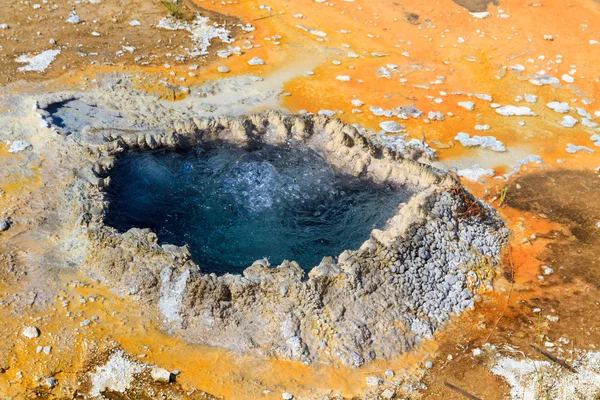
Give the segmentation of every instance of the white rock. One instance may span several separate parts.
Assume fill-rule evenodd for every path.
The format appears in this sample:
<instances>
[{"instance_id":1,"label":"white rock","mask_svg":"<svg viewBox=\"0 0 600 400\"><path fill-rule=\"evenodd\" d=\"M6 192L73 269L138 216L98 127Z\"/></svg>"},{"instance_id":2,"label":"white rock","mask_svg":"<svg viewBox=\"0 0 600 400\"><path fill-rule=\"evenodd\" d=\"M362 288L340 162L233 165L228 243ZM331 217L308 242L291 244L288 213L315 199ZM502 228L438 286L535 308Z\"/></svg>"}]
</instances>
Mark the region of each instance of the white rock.
<instances>
[{"instance_id":1,"label":"white rock","mask_svg":"<svg viewBox=\"0 0 600 400\"><path fill-rule=\"evenodd\" d=\"M364 105L364 102L360 100L356 99L355 99L351 101L352 105L356 107L360 107Z\"/></svg>"},{"instance_id":2,"label":"white rock","mask_svg":"<svg viewBox=\"0 0 600 400\"><path fill-rule=\"evenodd\" d=\"M12 142L8 150L9 153L18 153L32 147L32 145L28 142L24 140L15 140L17 141Z\"/></svg>"},{"instance_id":3,"label":"white rock","mask_svg":"<svg viewBox=\"0 0 600 400\"><path fill-rule=\"evenodd\" d=\"M572 83L574 82L574 78L571 76L567 74L563 74L561 78L564 81L568 83Z\"/></svg>"},{"instance_id":4,"label":"white rock","mask_svg":"<svg viewBox=\"0 0 600 400\"><path fill-rule=\"evenodd\" d=\"M551 102L546 105L549 108L556 112L561 113L565 113L569 112L571 108L568 103L564 102L558 102L554 101L556 102Z\"/></svg>"},{"instance_id":5,"label":"white rock","mask_svg":"<svg viewBox=\"0 0 600 400\"><path fill-rule=\"evenodd\" d=\"M336 80L343 82L347 82L351 81L351 77L347 75L340 75L336 77Z\"/></svg>"},{"instance_id":6,"label":"white rock","mask_svg":"<svg viewBox=\"0 0 600 400\"><path fill-rule=\"evenodd\" d=\"M499 114L505 116L534 116L537 114L532 111L529 107L521 106L506 105L498 108L497 107L495 111Z\"/></svg>"},{"instance_id":7,"label":"white rock","mask_svg":"<svg viewBox=\"0 0 600 400\"><path fill-rule=\"evenodd\" d=\"M52 389L58 385L58 381L56 378L52 377L49 377L45 379L45 383L47 387Z\"/></svg>"},{"instance_id":8,"label":"white rock","mask_svg":"<svg viewBox=\"0 0 600 400\"><path fill-rule=\"evenodd\" d=\"M266 63L262 59L258 57L254 57L248 61L248 64L254 66L260 65L264 65Z\"/></svg>"},{"instance_id":9,"label":"white rock","mask_svg":"<svg viewBox=\"0 0 600 400\"><path fill-rule=\"evenodd\" d=\"M318 112L319 115L323 115L328 117L332 117L337 114L335 111L323 109Z\"/></svg>"},{"instance_id":10,"label":"white rock","mask_svg":"<svg viewBox=\"0 0 600 400\"><path fill-rule=\"evenodd\" d=\"M595 134L591 136L590 139L591 140L593 141L595 146L600 147L600 136L599 134Z\"/></svg>"},{"instance_id":11,"label":"white rock","mask_svg":"<svg viewBox=\"0 0 600 400\"><path fill-rule=\"evenodd\" d=\"M472 12L470 13L474 18L481 19L482 19L490 17L490 13L488 12Z\"/></svg>"},{"instance_id":12,"label":"white rock","mask_svg":"<svg viewBox=\"0 0 600 400\"><path fill-rule=\"evenodd\" d=\"M378 386L382 384L383 383L383 379L379 377L375 376L368 376L367 378L366 376L366 381L367 385L372 386Z\"/></svg>"},{"instance_id":13,"label":"white rock","mask_svg":"<svg viewBox=\"0 0 600 400\"><path fill-rule=\"evenodd\" d=\"M489 149L493 151L500 152L506 151L504 144L492 136L476 136L470 137L470 135L463 132L459 132L454 139L459 141L463 146L468 147L476 147L478 146L484 149Z\"/></svg>"},{"instance_id":14,"label":"white rock","mask_svg":"<svg viewBox=\"0 0 600 400\"><path fill-rule=\"evenodd\" d=\"M230 72L230 69L228 67L224 66L220 66L217 68L218 72L222 73L226 73Z\"/></svg>"},{"instance_id":15,"label":"white rock","mask_svg":"<svg viewBox=\"0 0 600 400\"><path fill-rule=\"evenodd\" d=\"M406 127L394 121L384 121L379 124L380 128L389 133L398 133L404 131L405 128Z\"/></svg>"},{"instance_id":16,"label":"white rock","mask_svg":"<svg viewBox=\"0 0 600 400\"><path fill-rule=\"evenodd\" d=\"M391 73L387 68L383 67L382 67L378 69L377 68L376 74L378 78L382 78L391 79Z\"/></svg>"},{"instance_id":17,"label":"white rock","mask_svg":"<svg viewBox=\"0 0 600 400\"><path fill-rule=\"evenodd\" d=\"M123 351L119 351L112 354L107 363L102 366L97 366L95 372L91 372L91 381L92 387L90 391L90 396L94 398L99 396L104 392L109 390L111 391L123 393L128 389L135 378L135 376L143 371L143 367L139 363L129 360L125 355Z\"/></svg>"},{"instance_id":18,"label":"white rock","mask_svg":"<svg viewBox=\"0 0 600 400\"><path fill-rule=\"evenodd\" d=\"M3 23L4 24L0 24L0 29L8 29L10 28L9 24Z\"/></svg>"},{"instance_id":19,"label":"white rock","mask_svg":"<svg viewBox=\"0 0 600 400\"><path fill-rule=\"evenodd\" d=\"M471 111L474 110L474 103L469 101L465 101L467 102L459 102L458 105L466 109Z\"/></svg>"},{"instance_id":20,"label":"white rock","mask_svg":"<svg viewBox=\"0 0 600 400\"><path fill-rule=\"evenodd\" d=\"M437 112L431 111L428 114L428 119L430 119L432 121L442 121L446 118L444 116L441 112Z\"/></svg>"},{"instance_id":21,"label":"white rock","mask_svg":"<svg viewBox=\"0 0 600 400\"><path fill-rule=\"evenodd\" d=\"M291 400L295 397L292 394L285 392L282 395L282 399L285 400Z\"/></svg>"},{"instance_id":22,"label":"white rock","mask_svg":"<svg viewBox=\"0 0 600 400\"><path fill-rule=\"evenodd\" d=\"M493 97L491 95L485 94L475 94L475 96L479 99L487 101L493 101Z\"/></svg>"},{"instance_id":23,"label":"white rock","mask_svg":"<svg viewBox=\"0 0 600 400\"><path fill-rule=\"evenodd\" d=\"M529 102L530 103L536 103L537 101L537 96L532 94L525 94L524 97L525 101Z\"/></svg>"},{"instance_id":24,"label":"white rock","mask_svg":"<svg viewBox=\"0 0 600 400\"><path fill-rule=\"evenodd\" d=\"M579 152L583 152L588 153L590 154L595 152L594 150L584 146L577 146L570 143L568 143L567 146L566 151L569 153L573 154Z\"/></svg>"},{"instance_id":25,"label":"white rock","mask_svg":"<svg viewBox=\"0 0 600 400\"><path fill-rule=\"evenodd\" d=\"M37 327L33 326L28 326L23 329L22 334L29 339L35 338L39 337L40 333L39 329Z\"/></svg>"},{"instance_id":26,"label":"white rock","mask_svg":"<svg viewBox=\"0 0 600 400\"><path fill-rule=\"evenodd\" d=\"M92 31L91 34L92 36L96 37L100 37L101 35L100 33L96 31Z\"/></svg>"},{"instance_id":27,"label":"white rock","mask_svg":"<svg viewBox=\"0 0 600 400\"><path fill-rule=\"evenodd\" d=\"M156 366L152 366L150 371L152 379L156 382L167 383L171 382L172 376L171 372L167 370L164 368Z\"/></svg>"},{"instance_id":28,"label":"white rock","mask_svg":"<svg viewBox=\"0 0 600 400\"><path fill-rule=\"evenodd\" d=\"M475 125L475 130L480 131L486 131L491 129L490 125L484 124L486 125Z\"/></svg>"},{"instance_id":29,"label":"white rock","mask_svg":"<svg viewBox=\"0 0 600 400\"><path fill-rule=\"evenodd\" d=\"M491 177L495 175L494 169L485 169L481 168L478 164L476 164L470 168L460 169L457 171L457 175L476 182L485 177Z\"/></svg>"},{"instance_id":30,"label":"white rock","mask_svg":"<svg viewBox=\"0 0 600 400\"><path fill-rule=\"evenodd\" d=\"M16 69L20 72L34 71L37 72L45 72L46 70L54 60L62 51L59 49L56 50L48 50L44 51L37 55L30 57L23 55L19 56L15 61L19 63L27 63L28 65Z\"/></svg>"},{"instance_id":31,"label":"white rock","mask_svg":"<svg viewBox=\"0 0 600 400\"><path fill-rule=\"evenodd\" d=\"M141 23L137 20L131 20L129 23L129 25L134 27L137 26L141 26Z\"/></svg>"},{"instance_id":32,"label":"white rock","mask_svg":"<svg viewBox=\"0 0 600 400\"><path fill-rule=\"evenodd\" d=\"M586 127L594 129L598 127L599 125L599 124L589 120L588 118L582 118L581 121L582 125L586 126Z\"/></svg>"},{"instance_id":33,"label":"white rock","mask_svg":"<svg viewBox=\"0 0 600 400\"><path fill-rule=\"evenodd\" d=\"M593 39L589 41L590 46L591 45L595 45L599 44L599 41L595 40L593 40Z\"/></svg>"},{"instance_id":34,"label":"white rock","mask_svg":"<svg viewBox=\"0 0 600 400\"><path fill-rule=\"evenodd\" d=\"M76 24L80 23L81 21L79 16L73 11L74 12L71 12L69 16L66 20L67 23Z\"/></svg>"},{"instance_id":35,"label":"white rock","mask_svg":"<svg viewBox=\"0 0 600 400\"><path fill-rule=\"evenodd\" d=\"M359 58L359 55L353 52L349 52L348 55L349 58Z\"/></svg>"},{"instance_id":36,"label":"white rock","mask_svg":"<svg viewBox=\"0 0 600 400\"><path fill-rule=\"evenodd\" d=\"M571 116L564 116L562 122L561 120L561 125L565 127L570 128L574 127L578 122L579 121Z\"/></svg>"},{"instance_id":37,"label":"white rock","mask_svg":"<svg viewBox=\"0 0 600 400\"><path fill-rule=\"evenodd\" d=\"M582 117L589 118L587 119L592 119L591 113L590 115L584 108L579 108L581 107L577 108L576 107L577 114Z\"/></svg>"}]
</instances>

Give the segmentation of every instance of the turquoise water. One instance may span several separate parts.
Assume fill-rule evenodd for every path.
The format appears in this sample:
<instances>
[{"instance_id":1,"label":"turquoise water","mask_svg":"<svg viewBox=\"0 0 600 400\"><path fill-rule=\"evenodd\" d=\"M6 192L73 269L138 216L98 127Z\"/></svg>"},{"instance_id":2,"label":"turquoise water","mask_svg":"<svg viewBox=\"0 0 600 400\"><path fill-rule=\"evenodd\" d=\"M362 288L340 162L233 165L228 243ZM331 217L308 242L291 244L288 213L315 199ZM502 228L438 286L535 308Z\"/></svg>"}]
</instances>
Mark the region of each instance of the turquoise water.
<instances>
[{"instance_id":1,"label":"turquoise water","mask_svg":"<svg viewBox=\"0 0 600 400\"><path fill-rule=\"evenodd\" d=\"M376 184L369 180L355 178L336 171L314 151L304 147L262 145L250 148L214 144L185 152L130 153L118 161L111 175L110 202L106 223L123 232L133 227L150 228L157 233L160 242L179 245L188 244L194 259L203 272L240 273L257 259L266 258L275 266L285 259L297 261L306 271L317 265L324 256L336 256L346 249L355 249L368 239L371 229L383 227L387 219L394 215L399 204L412 196L409 191Z\"/></svg>"}]
</instances>

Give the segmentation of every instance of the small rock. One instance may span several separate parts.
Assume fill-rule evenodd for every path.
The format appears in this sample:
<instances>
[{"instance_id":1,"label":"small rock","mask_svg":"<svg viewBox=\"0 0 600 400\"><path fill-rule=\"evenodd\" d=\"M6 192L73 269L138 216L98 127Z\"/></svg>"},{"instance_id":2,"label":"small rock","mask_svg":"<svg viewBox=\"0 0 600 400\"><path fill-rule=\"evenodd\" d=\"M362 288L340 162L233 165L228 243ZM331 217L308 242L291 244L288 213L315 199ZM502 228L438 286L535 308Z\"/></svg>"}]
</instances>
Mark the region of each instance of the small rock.
<instances>
[{"instance_id":1,"label":"small rock","mask_svg":"<svg viewBox=\"0 0 600 400\"><path fill-rule=\"evenodd\" d=\"M474 109L474 103L469 101L465 101L467 102L459 102L458 105L468 110L473 111Z\"/></svg>"},{"instance_id":2,"label":"small rock","mask_svg":"<svg viewBox=\"0 0 600 400\"><path fill-rule=\"evenodd\" d=\"M386 389L381 393L381 397L386 400L390 400L394 398L395 394L396 393L392 390L390 389Z\"/></svg>"},{"instance_id":3,"label":"small rock","mask_svg":"<svg viewBox=\"0 0 600 400\"><path fill-rule=\"evenodd\" d=\"M3 220L0 220L0 232L2 232L8 230L9 226L9 222L5 219L1 219Z\"/></svg>"},{"instance_id":4,"label":"small rock","mask_svg":"<svg viewBox=\"0 0 600 400\"><path fill-rule=\"evenodd\" d=\"M385 375L388 377L394 377L394 372L390 369L389 369L385 371Z\"/></svg>"},{"instance_id":5,"label":"small rock","mask_svg":"<svg viewBox=\"0 0 600 400\"><path fill-rule=\"evenodd\" d=\"M405 128L406 127L394 121L384 121L379 124L380 128L386 132L393 133L397 133L402 132Z\"/></svg>"},{"instance_id":6,"label":"small rock","mask_svg":"<svg viewBox=\"0 0 600 400\"><path fill-rule=\"evenodd\" d=\"M131 20L129 23L129 25L134 27L137 26L141 26L141 23L137 20Z\"/></svg>"},{"instance_id":7,"label":"small rock","mask_svg":"<svg viewBox=\"0 0 600 400\"><path fill-rule=\"evenodd\" d=\"M218 69L219 72L222 73L226 73L230 72L230 69L228 67L224 66L219 66Z\"/></svg>"},{"instance_id":8,"label":"small rock","mask_svg":"<svg viewBox=\"0 0 600 400\"><path fill-rule=\"evenodd\" d=\"M428 369L432 369L434 365L433 366L433 362L432 362L428 360L428 361L425 362L425 367Z\"/></svg>"},{"instance_id":9,"label":"small rock","mask_svg":"<svg viewBox=\"0 0 600 400\"><path fill-rule=\"evenodd\" d=\"M282 395L282 399L287 400L291 400L295 397L292 394L285 392Z\"/></svg>"},{"instance_id":10,"label":"small rock","mask_svg":"<svg viewBox=\"0 0 600 400\"><path fill-rule=\"evenodd\" d=\"M8 150L9 153L18 153L32 147L32 145L28 142L24 140L17 140L13 142L12 143Z\"/></svg>"},{"instance_id":11,"label":"small rock","mask_svg":"<svg viewBox=\"0 0 600 400\"><path fill-rule=\"evenodd\" d=\"M69 16L66 21L67 22L73 24L77 24L81 22L80 18L75 12L71 12Z\"/></svg>"},{"instance_id":12,"label":"small rock","mask_svg":"<svg viewBox=\"0 0 600 400\"><path fill-rule=\"evenodd\" d=\"M24 328L22 334L28 338L30 339L35 338L37 338L40 334L40 332L38 328L34 326L26 326L28 327Z\"/></svg>"},{"instance_id":13,"label":"small rock","mask_svg":"<svg viewBox=\"0 0 600 400\"><path fill-rule=\"evenodd\" d=\"M174 376L171 372L161 367L156 366L151 368L151 375L152 379L156 382L167 383L171 382L173 380Z\"/></svg>"},{"instance_id":14,"label":"small rock","mask_svg":"<svg viewBox=\"0 0 600 400\"><path fill-rule=\"evenodd\" d=\"M52 388L56 387L58 383L58 381L57 379L53 377L48 377L50 378L46 378L45 383L47 387Z\"/></svg>"},{"instance_id":15,"label":"small rock","mask_svg":"<svg viewBox=\"0 0 600 400\"><path fill-rule=\"evenodd\" d=\"M260 65L264 65L266 63L262 59L258 57L254 57L248 61L248 64L254 66Z\"/></svg>"},{"instance_id":16,"label":"small rock","mask_svg":"<svg viewBox=\"0 0 600 400\"><path fill-rule=\"evenodd\" d=\"M378 386L382 384L383 383L383 379L379 377L375 376L368 376L367 378L366 376L366 381L367 385L372 386Z\"/></svg>"}]
</instances>

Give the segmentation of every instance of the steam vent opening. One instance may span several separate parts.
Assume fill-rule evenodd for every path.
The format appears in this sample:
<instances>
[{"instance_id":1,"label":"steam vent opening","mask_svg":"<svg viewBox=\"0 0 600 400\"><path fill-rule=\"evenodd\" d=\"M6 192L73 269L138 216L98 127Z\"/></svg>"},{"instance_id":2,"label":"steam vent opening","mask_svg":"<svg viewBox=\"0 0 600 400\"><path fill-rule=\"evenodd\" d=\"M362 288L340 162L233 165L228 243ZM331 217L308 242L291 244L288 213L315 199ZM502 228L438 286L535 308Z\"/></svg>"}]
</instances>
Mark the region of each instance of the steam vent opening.
<instances>
[{"instance_id":1,"label":"steam vent opening","mask_svg":"<svg viewBox=\"0 0 600 400\"><path fill-rule=\"evenodd\" d=\"M356 178L333 168L315 151L305 146L277 146L262 144L245 147L220 143L211 143L182 152L166 151L132 152L119 159L111 175L110 203L105 222L123 233L132 227L153 229L161 244L188 245L194 260L205 273L240 273L258 259L267 258L273 266L285 260L296 261L306 270L316 267L324 256L337 256L346 249L357 249L369 236L372 229L384 227L386 221L396 213L399 206L413 195L408 189L375 183L367 178Z\"/></svg>"}]
</instances>

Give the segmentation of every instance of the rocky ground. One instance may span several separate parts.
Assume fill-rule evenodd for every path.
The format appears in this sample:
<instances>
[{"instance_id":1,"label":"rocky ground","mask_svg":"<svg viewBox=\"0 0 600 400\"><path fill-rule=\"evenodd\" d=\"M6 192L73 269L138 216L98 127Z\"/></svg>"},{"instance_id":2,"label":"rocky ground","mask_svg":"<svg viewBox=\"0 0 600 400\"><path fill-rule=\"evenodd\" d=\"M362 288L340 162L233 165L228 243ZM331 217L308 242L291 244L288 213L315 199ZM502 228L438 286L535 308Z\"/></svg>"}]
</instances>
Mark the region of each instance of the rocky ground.
<instances>
[{"instance_id":1,"label":"rocky ground","mask_svg":"<svg viewBox=\"0 0 600 400\"><path fill-rule=\"evenodd\" d=\"M0 22L0 166L0 272L1 298L0 393L7 398L76 398L84 396L115 398L464 398L466 392L479 398L593 398L598 395L597 347L597 275L595 271L600 215L598 208L599 78L596 69L600 36L594 29L600 14L598 2L526 4L488 1L406 4L399 2L224 2L170 3L103 0L77 3L27 2L4 4ZM106 277L96 275L71 214L79 193L63 190L75 179L85 178L75 166L82 152L97 157L84 142L64 138L43 113L36 117L35 99L66 92L82 92L89 100L97 91L108 109L92 113L81 112L83 105L72 105L91 126L94 120L142 130L153 128L153 121L173 121L173 114L203 118L218 114L236 116L267 108L332 117L373 130L378 142L442 170L452 170L472 192L497 210L513 232L491 290L474 297L475 308L454 317L446 327L408 352L397 351L355 368L333 362L308 365L262 354L241 354L189 342L164 332L160 313L139 296L113 292ZM147 108L145 93L169 106ZM145 110L137 115L119 114L124 105ZM117 89L123 87L140 95L122 96Z\"/></svg>"}]
</instances>

